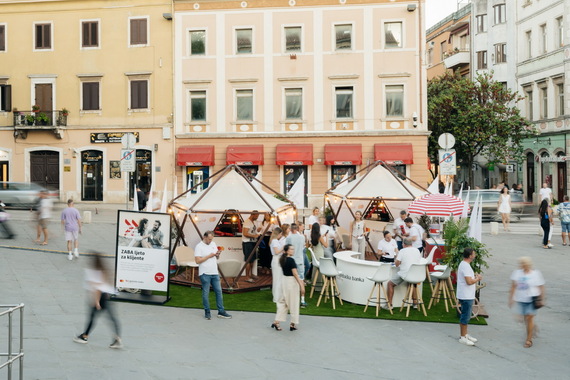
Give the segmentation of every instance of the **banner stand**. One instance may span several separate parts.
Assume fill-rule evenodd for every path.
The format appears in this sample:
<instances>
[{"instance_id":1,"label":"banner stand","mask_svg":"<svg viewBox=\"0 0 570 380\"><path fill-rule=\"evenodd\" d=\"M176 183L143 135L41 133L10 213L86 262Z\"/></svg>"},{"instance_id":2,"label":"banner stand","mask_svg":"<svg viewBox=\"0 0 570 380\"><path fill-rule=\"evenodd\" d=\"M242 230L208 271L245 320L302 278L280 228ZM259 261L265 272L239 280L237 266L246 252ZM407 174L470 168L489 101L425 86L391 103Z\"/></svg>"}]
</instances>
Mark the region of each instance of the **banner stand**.
<instances>
[{"instance_id":1,"label":"banner stand","mask_svg":"<svg viewBox=\"0 0 570 380\"><path fill-rule=\"evenodd\" d=\"M169 291L169 280L171 233L171 217L169 213L139 212L124 210L118 210L117 217L116 252L115 259L115 284L116 289L141 290L136 293L120 291L110 299L116 301L132 302L161 305L170 300ZM167 294L154 295L153 291Z\"/></svg>"}]
</instances>

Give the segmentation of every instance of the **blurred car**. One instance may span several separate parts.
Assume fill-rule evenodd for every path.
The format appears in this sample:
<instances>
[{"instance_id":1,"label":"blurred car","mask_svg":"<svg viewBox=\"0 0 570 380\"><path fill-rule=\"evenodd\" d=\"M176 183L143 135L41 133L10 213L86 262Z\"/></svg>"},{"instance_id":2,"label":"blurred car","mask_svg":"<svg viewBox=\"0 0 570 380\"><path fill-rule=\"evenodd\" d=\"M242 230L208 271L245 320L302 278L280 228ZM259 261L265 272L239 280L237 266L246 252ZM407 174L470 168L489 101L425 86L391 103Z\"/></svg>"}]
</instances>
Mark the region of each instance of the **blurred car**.
<instances>
[{"instance_id":1,"label":"blurred car","mask_svg":"<svg viewBox=\"0 0 570 380\"><path fill-rule=\"evenodd\" d=\"M47 189L37 184L33 183L11 182L0 182L0 199L6 206L19 207L33 207L38 201L40 192Z\"/></svg>"},{"instance_id":2,"label":"blurred car","mask_svg":"<svg viewBox=\"0 0 570 380\"><path fill-rule=\"evenodd\" d=\"M482 200L482 221L494 221L501 222L501 217L498 211L498 204L500 193L498 190L488 189L470 190L469 195L469 205L472 211L478 194ZM523 195L517 191L509 193L511 197L511 221L519 221L522 215L524 208L524 202ZM467 196L467 191L463 191L461 199L465 200Z\"/></svg>"}]
</instances>

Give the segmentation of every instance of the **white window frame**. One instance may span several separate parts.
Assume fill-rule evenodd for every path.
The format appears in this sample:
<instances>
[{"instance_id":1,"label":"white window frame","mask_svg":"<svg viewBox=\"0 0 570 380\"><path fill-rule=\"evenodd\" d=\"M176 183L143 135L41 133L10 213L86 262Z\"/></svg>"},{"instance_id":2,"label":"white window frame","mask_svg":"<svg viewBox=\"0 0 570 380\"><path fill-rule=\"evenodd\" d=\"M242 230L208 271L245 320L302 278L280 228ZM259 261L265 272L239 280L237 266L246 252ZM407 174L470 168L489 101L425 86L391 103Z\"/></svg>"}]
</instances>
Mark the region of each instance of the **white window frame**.
<instances>
[{"instance_id":1,"label":"white window frame","mask_svg":"<svg viewBox=\"0 0 570 380\"><path fill-rule=\"evenodd\" d=\"M84 76L80 77L80 84L79 88L80 92L80 114L102 114L102 74L97 76ZM99 91L98 95L99 99L99 110L83 110L83 83L91 83L94 82L99 82Z\"/></svg>"},{"instance_id":2,"label":"white window frame","mask_svg":"<svg viewBox=\"0 0 570 380\"><path fill-rule=\"evenodd\" d=\"M54 51L55 46L54 35L54 25L53 21L35 21L37 22L33 22L32 29L32 33L33 39L32 37L33 51L35 52L39 52ZM42 25L44 24L49 24L50 26L50 39L51 45L49 49L37 49L36 46L36 25Z\"/></svg>"},{"instance_id":3,"label":"white window frame","mask_svg":"<svg viewBox=\"0 0 570 380\"><path fill-rule=\"evenodd\" d=\"M255 102L256 94L255 88L251 87L247 88L235 88L234 91L234 116L233 120L234 120L236 124L247 124L254 123L256 118L256 106ZM244 120L238 119L237 105L238 93L241 91L251 91L252 95L252 120Z\"/></svg>"},{"instance_id":4,"label":"white window frame","mask_svg":"<svg viewBox=\"0 0 570 380\"><path fill-rule=\"evenodd\" d=\"M506 3L501 3L493 6L494 21L494 25L497 25L506 23ZM498 16L499 16L497 20L497 12L499 12Z\"/></svg>"},{"instance_id":5,"label":"white window frame","mask_svg":"<svg viewBox=\"0 0 570 380\"><path fill-rule=\"evenodd\" d=\"M294 86L288 87L283 88L283 110L282 114L283 116L283 120L289 121L293 121L298 123L304 119L305 103L305 95L304 97L305 89L301 86ZM301 113L300 118L296 119L292 119L287 117L287 92L290 91L296 91L294 90L300 91L301 99Z\"/></svg>"},{"instance_id":6,"label":"white window frame","mask_svg":"<svg viewBox=\"0 0 570 380\"><path fill-rule=\"evenodd\" d=\"M101 49L101 43L102 45L101 36L101 22L102 22L100 18L95 18L97 19L80 19L79 22L79 49L82 50L96 50ZM97 37L98 45L95 47L84 47L83 44L83 23L85 22L97 22L98 26L97 31Z\"/></svg>"},{"instance_id":7,"label":"white window frame","mask_svg":"<svg viewBox=\"0 0 570 380\"><path fill-rule=\"evenodd\" d=\"M526 59L531 59L533 55L532 54L532 30L529 30L525 32L526 52Z\"/></svg>"},{"instance_id":8,"label":"white window frame","mask_svg":"<svg viewBox=\"0 0 570 380\"><path fill-rule=\"evenodd\" d=\"M188 100L187 104L188 106L187 113L188 117L186 118L188 123L191 125L203 125L207 124L208 120L208 90L204 88L194 88L188 90ZM192 120L192 99L193 99L198 97L192 95L192 93L203 92L205 101L205 111L204 109L205 116L204 120Z\"/></svg>"},{"instance_id":9,"label":"white window frame","mask_svg":"<svg viewBox=\"0 0 570 380\"><path fill-rule=\"evenodd\" d=\"M255 30L254 26L250 25L245 25L247 26L235 26L233 30L233 41L234 49L233 51L235 56L246 56L255 54L256 49L255 48L256 44L255 37ZM237 34L238 30L251 30L251 52L247 53L238 53L238 45Z\"/></svg>"},{"instance_id":10,"label":"white window frame","mask_svg":"<svg viewBox=\"0 0 570 380\"><path fill-rule=\"evenodd\" d=\"M564 46L564 21L563 16L559 16L561 17L556 18L557 26L557 34L556 38L557 44L556 49L561 48Z\"/></svg>"},{"instance_id":11,"label":"white window frame","mask_svg":"<svg viewBox=\"0 0 570 380\"><path fill-rule=\"evenodd\" d=\"M8 51L8 24L6 23L0 23L0 26L3 26L4 28L4 36L5 40L4 43L5 49L1 51L0 50L0 54L9 52Z\"/></svg>"},{"instance_id":12,"label":"white window frame","mask_svg":"<svg viewBox=\"0 0 570 380\"><path fill-rule=\"evenodd\" d=\"M281 37L282 45L282 49L283 54L292 54L303 53L305 49L304 46L304 42L305 38L304 33L305 29L303 24L284 24L282 27L282 39ZM299 28L301 29L300 34L300 50L298 51L287 51L286 30L289 28Z\"/></svg>"},{"instance_id":13,"label":"white window frame","mask_svg":"<svg viewBox=\"0 0 570 380\"><path fill-rule=\"evenodd\" d=\"M540 54L544 54L547 53L548 49L548 31L547 24L545 23L540 25L539 24L540 36Z\"/></svg>"},{"instance_id":14,"label":"white window frame","mask_svg":"<svg viewBox=\"0 0 570 380\"><path fill-rule=\"evenodd\" d=\"M565 115L564 102L565 102L564 83L562 78L553 80L553 82L555 93L555 116L560 117Z\"/></svg>"},{"instance_id":15,"label":"white window frame","mask_svg":"<svg viewBox=\"0 0 570 380\"><path fill-rule=\"evenodd\" d=\"M541 120L548 119L548 114L549 114L548 110L549 102L548 85L546 81L543 81L545 82L541 82L538 86L539 92L539 119Z\"/></svg>"},{"instance_id":16,"label":"white window frame","mask_svg":"<svg viewBox=\"0 0 570 380\"><path fill-rule=\"evenodd\" d=\"M387 83L383 84L383 113L385 120L402 120L406 114L406 84L401 82L396 82L392 83ZM387 86L402 86L402 114L398 116L388 116L387 111L386 103L387 99Z\"/></svg>"},{"instance_id":17,"label":"white window frame","mask_svg":"<svg viewBox=\"0 0 570 380\"><path fill-rule=\"evenodd\" d=\"M128 17L127 22L127 47L132 48L150 46L150 31L151 27L150 22L150 16L146 15L140 15L138 16L132 16ZM131 20L137 20L139 19L146 19L147 23L147 36L146 40L147 40L146 44L131 44Z\"/></svg>"},{"instance_id":18,"label":"white window frame","mask_svg":"<svg viewBox=\"0 0 570 380\"><path fill-rule=\"evenodd\" d=\"M340 121L351 121L356 120L356 92L355 88L357 86L353 83L349 83L343 84L338 83L333 85L333 120ZM337 89L346 87L352 87L352 115L349 117L337 117Z\"/></svg>"},{"instance_id":19,"label":"white window frame","mask_svg":"<svg viewBox=\"0 0 570 380\"><path fill-rule=\"evenodd\" d=\"M207 28L203 27L205 28L195 27L197 28L190 28L186 29L186 35L188 39L187 50L187 57L197 58L201 57L205 57L208 56L208 32ZM192 54L192 47L191 49L192 44L191 33L194 32L199 32L202 31L205 33L204 54Z\"/></svg>"},{"instance_id":20,"label":"white window frame","mask_svg":"<svg viewBox=\"0 0 570 380\"><path fill-rule=\"evenodd\" d=\"M533 96L534 96L534 92L533 88L529 86L529 87L524 89L524 90L526 101L527 113L526 111L527 118L531 121L535 120L534 119L534 108L533 110L534 105L534 101Z\"/></svg>"},{"instance_id":21,"label":"white window frame","mask_svg":"<svg viewBox=\"0 0 570 380\"><path fill-rule=\"evenodd\" d=\"M341 52L339 53L354 51L355 49L355 43L356 39L355 32L354 22L348 21L346 22L337 22L333 23L332 32L332 51L335 52ZM343 26L345 25L350 25L351 29L351 45L350 49L337 49L336 31L336 27L339 26Z\"/></svg>"},{"instance_id":22,"label":"white window frame","mask_svg":"<svg viewBox=\"0 0 570 380\"><path fill-rule=\"evenodd\" d=\"M386 50L403 49L405 45L405 25L404 20L396 19L392 20L386 20L382 22L382 48ZM400 23L401 27L401 46L399 47L387 47L386 44L386 24L391 24L394 23Z\"/></svg>"}]
</instances>

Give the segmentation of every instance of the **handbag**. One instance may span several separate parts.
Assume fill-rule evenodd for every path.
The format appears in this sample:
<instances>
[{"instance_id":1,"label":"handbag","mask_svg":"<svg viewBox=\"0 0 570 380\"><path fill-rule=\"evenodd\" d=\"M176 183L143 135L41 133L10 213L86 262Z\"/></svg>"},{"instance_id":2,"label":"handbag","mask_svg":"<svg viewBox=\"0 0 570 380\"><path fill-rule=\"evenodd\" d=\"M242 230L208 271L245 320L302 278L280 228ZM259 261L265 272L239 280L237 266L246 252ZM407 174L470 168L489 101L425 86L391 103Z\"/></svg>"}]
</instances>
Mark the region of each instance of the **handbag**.
<instances>
[{"instance_id":1,"label":"handbag","mask_svg":"<svg viewBox=\"0 0 570 380\"><path fill-rule=\"evenodd\" d=\"M537 295L539 296L534 296L532 297L532 301L534 308L535 309L539 309L543 307L544 305L542 297L542 295Z\"/></svg>"}]
</instances>

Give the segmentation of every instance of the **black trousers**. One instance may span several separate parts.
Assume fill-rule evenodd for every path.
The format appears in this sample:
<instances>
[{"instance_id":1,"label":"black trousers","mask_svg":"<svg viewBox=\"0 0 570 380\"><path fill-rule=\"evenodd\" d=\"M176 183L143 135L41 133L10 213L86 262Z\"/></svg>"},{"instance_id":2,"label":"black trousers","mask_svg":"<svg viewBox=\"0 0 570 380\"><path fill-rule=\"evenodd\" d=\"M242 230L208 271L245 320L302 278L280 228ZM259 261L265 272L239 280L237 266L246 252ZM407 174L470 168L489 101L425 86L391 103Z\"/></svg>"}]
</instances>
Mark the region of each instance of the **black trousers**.
<instances>
[{"instance_id":1,"label":"black trousers","mask_svg":"<svg viewBox=\"0 0 570 380\"><path fill-rule=\"evenodd\" d=\"M94 326L96 317L100 312L107 311L114 328L115 334L118 337L120 337L120 329L118 321L114 313L114 310L110 301L110 295L107 293L101 293L99 303L102 308L98 311L94 304L90 309L90 314L88 323L84 334L89 336L89 333Z\"/></svg>"},{"instance_id":2,"label":"black trousers","mask_svg":"<svg viewBox=\"0 0 570 380\"><path fill-rule=\"evenodd\" d=\"M544 232L543 242L543 246L545 246L548 244L548 240L550 229L550 221L547 219L541 219L541 226Z\"/></svg>"}]
</instances>

